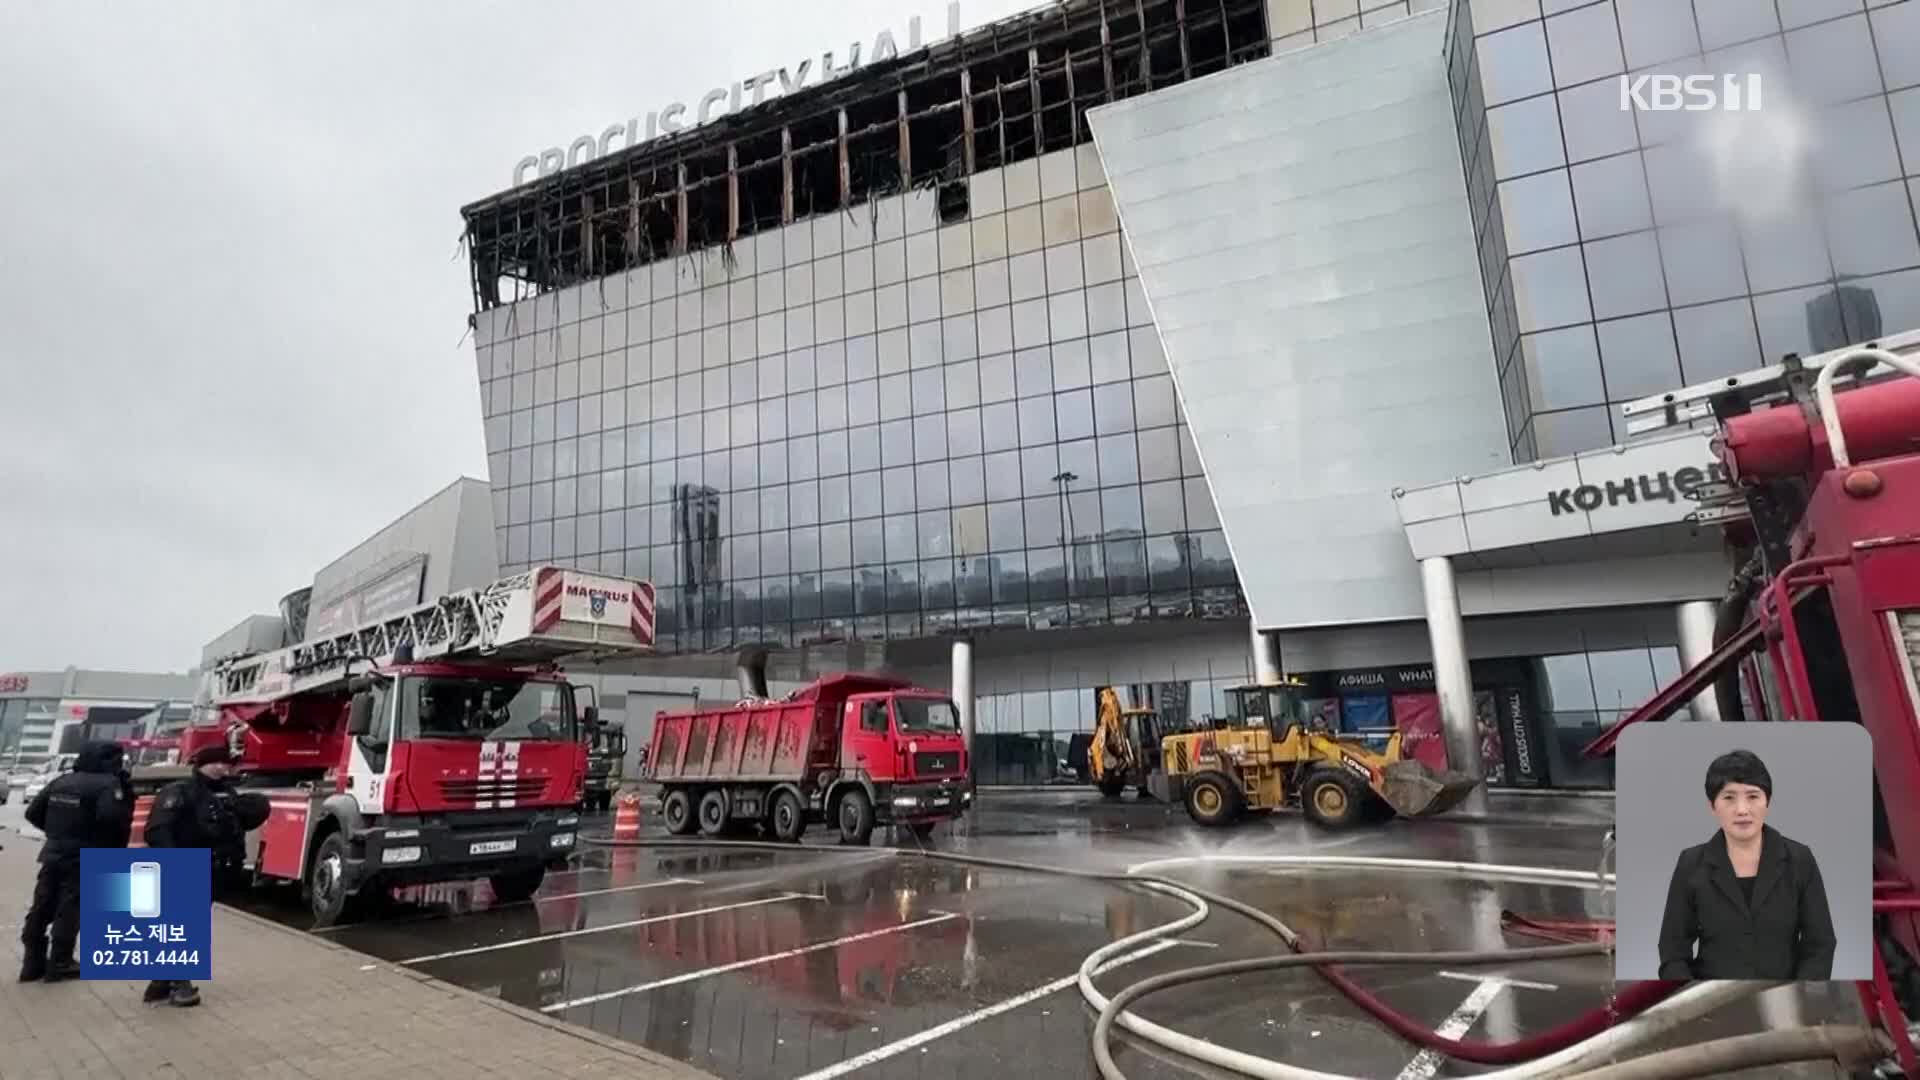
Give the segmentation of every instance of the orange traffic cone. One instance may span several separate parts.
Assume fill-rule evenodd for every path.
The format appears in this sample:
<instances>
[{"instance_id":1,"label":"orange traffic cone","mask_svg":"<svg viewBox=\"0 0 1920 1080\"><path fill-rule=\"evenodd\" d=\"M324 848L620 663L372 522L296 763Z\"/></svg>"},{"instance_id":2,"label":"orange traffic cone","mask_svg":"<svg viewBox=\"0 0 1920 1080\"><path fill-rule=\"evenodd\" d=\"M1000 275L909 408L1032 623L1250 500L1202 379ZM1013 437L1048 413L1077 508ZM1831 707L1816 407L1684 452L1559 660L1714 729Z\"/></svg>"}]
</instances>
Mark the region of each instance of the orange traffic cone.
<instances>
[{"instance_id":1,"label":"orange traffic cone","mask_svg":"<svg viewBox=\"0 0 1920 1080\"><path fill-rule=\"evenodd\" d=\"M145 828L154 799L150 794L136 797L131 823L131 830L128 847L137 848L146 846L144 838Z\"/></svg>"},{"instance_id":2,"label":"orange traffic cone","mask_svg":"<svg viewBox=\"0 0 1920 1080\"><path fill-rule=\"evenodd\" d=\"M621 792L616 798L613 821L612 838L619 841L629 841L638 840L640 835L640 798L637 792L629 790Z\"/></svg>"}]
</instances>

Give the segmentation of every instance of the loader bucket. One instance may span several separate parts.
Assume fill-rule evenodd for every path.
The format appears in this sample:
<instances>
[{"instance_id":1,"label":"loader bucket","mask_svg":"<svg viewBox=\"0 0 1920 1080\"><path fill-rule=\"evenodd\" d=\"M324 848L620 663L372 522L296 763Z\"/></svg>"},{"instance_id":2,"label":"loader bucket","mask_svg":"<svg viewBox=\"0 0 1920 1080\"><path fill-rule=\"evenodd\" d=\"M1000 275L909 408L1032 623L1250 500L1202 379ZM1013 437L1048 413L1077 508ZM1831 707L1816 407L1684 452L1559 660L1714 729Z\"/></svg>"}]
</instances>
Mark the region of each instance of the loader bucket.
<instances>
[{"instance_id":1,"label":"loader bucket","mask_svg":"<svg viewBox=\"0 0 1920 1080\"><path fill-rule=\"evenodd\" d=\"M1456 806L1472 792L1480 781L1453 770L1436 771L1418 761L1408 759L1391 763L1381 768L1383 779L1378 793L1397 814L1404 817L1420 817L1440 814Z\"/></svg>"}]
</instances>

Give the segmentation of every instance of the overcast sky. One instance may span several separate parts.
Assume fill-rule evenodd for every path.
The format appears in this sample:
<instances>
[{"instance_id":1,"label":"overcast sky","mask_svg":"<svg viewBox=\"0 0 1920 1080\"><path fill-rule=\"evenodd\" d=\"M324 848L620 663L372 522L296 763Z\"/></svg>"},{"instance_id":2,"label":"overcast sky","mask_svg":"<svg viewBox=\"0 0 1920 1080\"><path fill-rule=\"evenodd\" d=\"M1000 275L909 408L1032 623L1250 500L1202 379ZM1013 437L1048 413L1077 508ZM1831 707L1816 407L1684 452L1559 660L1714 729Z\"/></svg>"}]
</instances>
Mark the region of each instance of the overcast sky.
<instances>
[{"instance_id":1,"label":"overcast sky","mask_svg":"<svg viewBox=\"0 0 1920 1080\"><path fill-rule=\"evenodd\" d=\"M210 3L0 3L0 467L0 672L78 667L181 671L197 661L201 645L252 612L267 612L321 567L460 474L486 476L458 206L505 187L518 157L759 71L844 48L921 15L929 36L945 28L943 0L723 0L701 3L216 4ZM967 28L1033 6L1028 0L962 0Z\"/></svg>"}]
</instances>

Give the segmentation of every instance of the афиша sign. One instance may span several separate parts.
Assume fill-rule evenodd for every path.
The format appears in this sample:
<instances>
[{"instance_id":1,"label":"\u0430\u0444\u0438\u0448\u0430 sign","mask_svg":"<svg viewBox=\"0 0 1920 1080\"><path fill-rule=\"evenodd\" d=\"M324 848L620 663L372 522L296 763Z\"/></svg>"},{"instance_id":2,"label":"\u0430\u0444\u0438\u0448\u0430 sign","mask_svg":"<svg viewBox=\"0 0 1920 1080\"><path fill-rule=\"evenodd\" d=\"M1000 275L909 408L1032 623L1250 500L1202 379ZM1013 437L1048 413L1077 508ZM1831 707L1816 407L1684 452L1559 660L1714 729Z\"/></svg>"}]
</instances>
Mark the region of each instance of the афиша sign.
<instances>
[{"instance_id":1,"label":"\u0430\u0444\u0438\u0448\u0430 sign","mask_svg":"<svg viewBox=\"0 0 1920 1080\"><path fill-rule=\"evenodd\" d=\"M619 149L630 148L660 136L702 125L741 109L761 104L769 95L782 96L844 76L866 64L886 62L923 47L921 17L909 18L904 51L891 31L882 29L874 40L871 52L863 57L860 41L849 44L844 64L836 64L833 50L821 54L817 68L812 57L803 58L797 65L765 71L705 92L691 109L685 102L674 101L655 111L608 125L599 135L581 134L563 151L558 145L520 159L513 168L513 187L527 183L533 170L541 178L589 162ZM955 0L946 6L947 37L957 37L960 32L960 4Z\"/></svg>"}]
</instances>

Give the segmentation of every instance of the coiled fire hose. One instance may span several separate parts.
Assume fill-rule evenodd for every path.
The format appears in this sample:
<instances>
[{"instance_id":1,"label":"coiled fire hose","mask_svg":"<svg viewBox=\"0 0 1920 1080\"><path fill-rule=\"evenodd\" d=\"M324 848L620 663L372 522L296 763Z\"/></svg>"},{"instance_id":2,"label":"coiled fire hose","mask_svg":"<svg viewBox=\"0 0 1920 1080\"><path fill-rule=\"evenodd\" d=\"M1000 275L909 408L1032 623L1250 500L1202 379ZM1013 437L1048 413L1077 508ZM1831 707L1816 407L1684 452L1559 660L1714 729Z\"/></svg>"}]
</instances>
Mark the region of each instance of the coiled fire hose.
<instances>
[{"instance_id":1,"label":"coiled fire hose","mask_svg":"<svg viewBox=\"0 0 1920 1080\"><path fill-rule=\"evenodd\" d=\"M991 869L1075 878L1145 888L1182 900L1194 909L1185 916L1106 944L1085 958L1077 975L1081 996L1098 1012L1093 1043L1095 1061L1105 1080L1126 1080L1113 1059L1109 1043L1113 1026L1186 1057L1264 1080L1356 1080L1239 1052L1163 1027L1125 1010L1129 1003L1161 989L1248 972L1310 966L1364 1010L1413 1044L1476 1063L1510 1065L1480 1077L1514 1080L1583 1076L1634 1052L1688 1022L1778 984L1756 982L1638 983L1605 1005L1545 1032L1509 1043L1472 1043L1449 1039L1391 1007L1341 974L1332 964L1464 966L1519 963L1608 953L1603 943L1453 952L1336 951L1303 953L1298 935L1281 920L1240 900L1146 872L1156 867L1200 861L1215 864L1407 870L1593 887L1594 873L1464 862L1330 855L1210 857L1154 860L1119 872L1078 869L920 848L882 847L843 849L761 841L688 839L617 840L585 835L587 843L606 848L725 849L888 855ZM1114 957L1149 940L1174 936L1206 920L1213 905L1236 912L1278 936L1294 953L1203 965L1143 979L1108 998L1095 988L1091 978ZM1765 1052L1799 1054L1763 1062L1824 1059L1863 1045L1879 1046L1877 1033L1854 1028L1816 1034L1820 1028L1771 1033ZM1707 1058L1736 1060L1760 1052L1751 1044L1708 1052L1717 1043L1683 1048L1659 1068L1682 1069ZM1661 1071L1618 1075L1649 1079L1705 1075L1711 1072Z\"/></svg>"}]
</instances>

